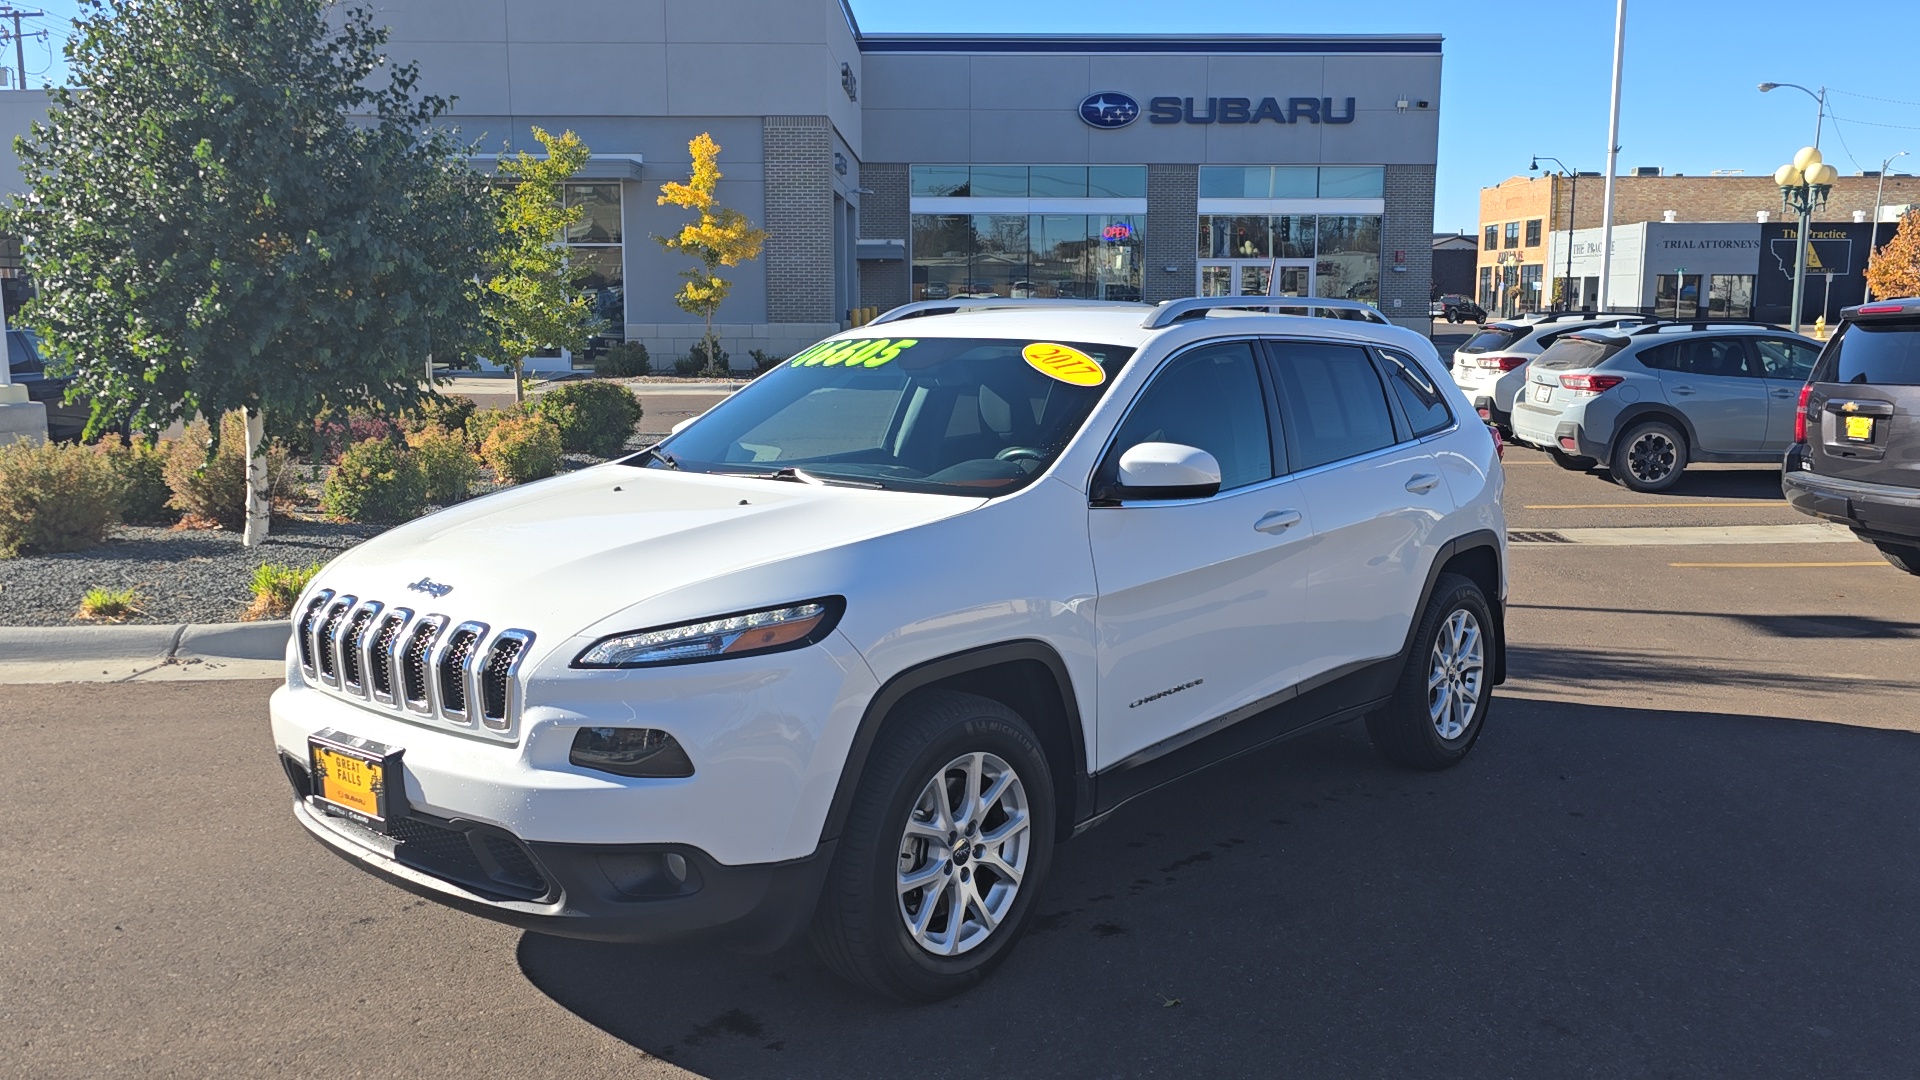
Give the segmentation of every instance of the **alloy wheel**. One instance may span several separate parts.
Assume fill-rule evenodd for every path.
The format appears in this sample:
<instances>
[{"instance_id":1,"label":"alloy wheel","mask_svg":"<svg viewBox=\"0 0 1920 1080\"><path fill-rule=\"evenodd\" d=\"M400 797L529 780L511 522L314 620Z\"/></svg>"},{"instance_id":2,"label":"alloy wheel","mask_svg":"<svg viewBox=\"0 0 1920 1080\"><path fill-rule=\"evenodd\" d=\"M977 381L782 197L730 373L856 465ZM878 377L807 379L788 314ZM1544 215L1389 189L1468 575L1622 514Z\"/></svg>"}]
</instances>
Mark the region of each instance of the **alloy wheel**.
<instances>
[{"instance_id":1,"label":"alloy wheel","mask_svg":"<svg viewBox=\"0 0 1920 1080\"><path fill-rule=\"evenodd\" d=\"M1438 629L1432 653L1428 682L1428 715L1433 727L1443 740L1451 741L1460 738L1471 724L1483 691L1485 667L1485 640L1477 619L1467 610L1455 609Z\"/></svg>"},{"instance_id":2,"label":"alloy wheel","mask_svg":"<svg viewBox=\"0 0 1920 1080\"><path fill-rule=\"evenodd\" d=\"M1677 448L1671 438L1659 431L1647 431L1636 438L1628 450L1628 466L1635 479L1645 483L1658 483L1672 473L1677 462Z\"/></svg>"},{"instance_id":3,"label":"alloy wheel","mask_svg":"<svg viewBox=\"0 0 1920 1080\"><path fill-rule=\"evenodd\" d=\"M937 956L957 956L983 944L1008 915L1027 870L1032 851L1031 822L1026 787L1012 767L997 755L975 752L955 758L930 778L909 813L901 840L896 881L899 913L916 945Z\"/></svg>"}]
</instances>

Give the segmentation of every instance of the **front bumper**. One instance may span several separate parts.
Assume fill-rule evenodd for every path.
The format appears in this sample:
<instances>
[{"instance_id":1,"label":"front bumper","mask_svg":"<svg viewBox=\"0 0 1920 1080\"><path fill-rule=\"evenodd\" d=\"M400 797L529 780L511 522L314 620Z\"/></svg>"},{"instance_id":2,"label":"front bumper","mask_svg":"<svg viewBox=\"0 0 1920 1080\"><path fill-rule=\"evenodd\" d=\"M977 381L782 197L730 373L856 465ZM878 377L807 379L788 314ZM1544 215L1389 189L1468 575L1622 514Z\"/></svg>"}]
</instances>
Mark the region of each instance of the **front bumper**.
<instances>
[{"instance_id":1,"label":"front bumper","mask_svg":"<svg viewBox=\"0 0 1920 1080\"><path fill-rule=\"evenodd\" d=\"M771 951L792 939L809 921L835 845L828 841L807 857L782 863L724 866L699 849L683 845L581 845L521 842L503 831L442 819L402 817L396 821L396 840L329 813L297 792L294 815L313 837L334 854L407 891L466 912L525 929L551 935L612 942L647 943L704 935L723 937L738 947ZM461 857L458 837L467 837L473 854Z\"/></svg>"},{"instance_id":2,"label":"front bumper","mask_svg":"<svg viewBox=\"0 0 1920 1080\"><path fill-rule=\"evenodd\" d=\"M1789 450L1783 463L1782 490L1789 504L1803 513L1849 526L1865 537L1879 537L1907 542L1920 540L1920 489L1875 484L1824 476L1804 470L1805 447L1797 445Z\"/></svg>"}]
</instances>

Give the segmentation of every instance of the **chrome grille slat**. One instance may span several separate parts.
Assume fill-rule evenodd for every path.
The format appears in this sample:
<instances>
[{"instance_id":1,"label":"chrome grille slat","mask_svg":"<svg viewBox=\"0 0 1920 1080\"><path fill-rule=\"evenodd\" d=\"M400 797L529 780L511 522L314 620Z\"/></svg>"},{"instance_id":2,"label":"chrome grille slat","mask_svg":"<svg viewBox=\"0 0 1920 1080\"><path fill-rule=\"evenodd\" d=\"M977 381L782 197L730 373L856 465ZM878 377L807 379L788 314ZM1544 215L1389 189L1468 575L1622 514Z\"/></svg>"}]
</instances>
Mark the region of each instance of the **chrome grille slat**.
<instances>
[{"instance_id":1,"label":"chrome grille slat","mask_svg":"<svg viewBox=\"0 0 1920 1080\"><path fill-rule=\"evenodd\" d=\"M518 675L535 639L532 632L515 628L494 633L486 622L455 622L444 614L416 614L415 610L324 590L307 601L295 623L303 671L324 686L404 714L417 721L431 720L496 735L511 735L515 729L522 703Z\"/></svg>"}]
</instances>

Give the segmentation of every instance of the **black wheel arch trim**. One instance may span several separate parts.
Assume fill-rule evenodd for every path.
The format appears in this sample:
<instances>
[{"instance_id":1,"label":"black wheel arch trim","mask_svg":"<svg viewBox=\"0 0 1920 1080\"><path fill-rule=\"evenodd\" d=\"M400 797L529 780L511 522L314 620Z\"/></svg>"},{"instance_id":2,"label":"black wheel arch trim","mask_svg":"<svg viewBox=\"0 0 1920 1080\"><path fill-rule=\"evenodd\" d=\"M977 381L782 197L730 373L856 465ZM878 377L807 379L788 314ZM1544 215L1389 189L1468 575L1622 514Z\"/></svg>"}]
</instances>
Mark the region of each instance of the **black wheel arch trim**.
<instances>
[{"instance_id":1,"label":"black wheel arch trim","mask_svg":"<svg viewBox=\"0 0 1920 1080\"><path fill-rule=\"evenodd\" d=\"M1065 789L1065 804L1057 817L1056 829L1063 839L1077 822L1093 813L1093 787L1086 763L1085 724L1065 663L1052 646L1040 640L1024 639L983 646L920 663L890 677L870 699L848 751L821 834L822 843L834 842L842 833L870 753L892 710L911 694L962 675L1010 663L1038 662L1051 678L1063 707L1073 783Z\"/></svg>"},{"instance_id":2,"label":"black wheel arch trim","mask_svg":"<svg viewBox=\"0 0 1920 1080\"><path fill-rule=\"evenodd\" d=\"M1651 420L1668 423L1679 430L1687 442L1686 450L1690 459L1694 457L1695 450L1700 444L1697 434L1689 420L1680 412L1669 405L1656 402L1639 402L1628 406L1617 416L1613 433L1606 445L1605 462L1610 465L1619 442L1636 425Z\"/></svg>"},{"instance_id":3,"label":"black wheel arch trim","mask_svg":"<svg viewBox=\"0 0 1920 1080\"><path fill-rule=\"evenodd\" d=\"M1485 596L1494 620L1493 667L1493 686L1506 682L1507 670L1505 619L1506 598L1499 588L1504 579L1505 567L1501 559L1501 541L1499 536L1490 530L1477 530L1443 543L1428 569L1418 605L1400 652L1403 663L1410 656L1421 619L1437 588L1439 576L1457 555L1480 549L1487 549L1494 564L1496 593Z\"/></svg>"}]
</instances>

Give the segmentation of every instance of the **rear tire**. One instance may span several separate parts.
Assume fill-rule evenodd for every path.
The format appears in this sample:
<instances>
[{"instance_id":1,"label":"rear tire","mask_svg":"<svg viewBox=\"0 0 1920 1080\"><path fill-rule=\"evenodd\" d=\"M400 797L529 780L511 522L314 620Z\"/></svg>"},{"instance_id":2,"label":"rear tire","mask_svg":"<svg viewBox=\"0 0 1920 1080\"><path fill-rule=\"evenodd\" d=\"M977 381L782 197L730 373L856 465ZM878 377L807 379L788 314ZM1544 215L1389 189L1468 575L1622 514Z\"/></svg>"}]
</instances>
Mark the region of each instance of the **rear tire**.
<instances>
[{"instance_id":1,"label":"rear tire","mask_svg":"<svg viewBox=\"0 0 1920 1080\"><path fill-rule=\"evenodd\" d=\"M1596 459L1569 454L1557 448L1548 448L1547 453L1553 463L1561 468L1569 471L1584 472L1590 470L1597 464Z\"/></svg>"},{"instance_id":2,"label":"rear tire","mask_svg":"<svg viewBox=\"0 0 1920 1080\"><path fill-rule=\"evenodd\" d=\"M1911 575L1920 576L1920 545L1911 545L1873 540L1874 545L1892 566Z\"/></svg>"},{"instance_id":3,"label":"rear tire","mask_svg":"<svg viewBox=\"0 0 1920 1080\"><path fill-rule=\"evenodd\" d=\"M1366 729L1377 750L1389 760L1406 767L1429 771L1452 767L1464 758L1478 739L1490 707L1494 624L1487 600L1477 584L1464 576L1442 573L1416 631L1403 672L1390 704L1367 718Z\"/></svg>"},{"instance_id":4,"label":"rear tire","mask_svg":"<svg viewBox=\"0 0 1920 1080\"><path fill-rule=\"evenodd\" d=\"M1688 454L1685 437L1677 428L1663 421L1650 421L1632 427L1615 444L1610 463L1611 472L1617 481L1631 490L1648 493L1664 492L1676 483L1686 467Z\"/></svg>"},{"instance_id":5,"label":"rear tire","mask_svg":"<svg viewBox=\"0 0 1920 1080\"><path fill-rule=\"evenodd\" d=\"M893 713L869 757L810 931L817 953L838 975L877 994L906 1001L929 1002L952 996L976 985L1006 958L1030 919L1049 869L1054 840L1054 794L1047 759L1026 723L1008 707L981 696L931 690L909 699Z\"/></svg>"}]
</instances>

